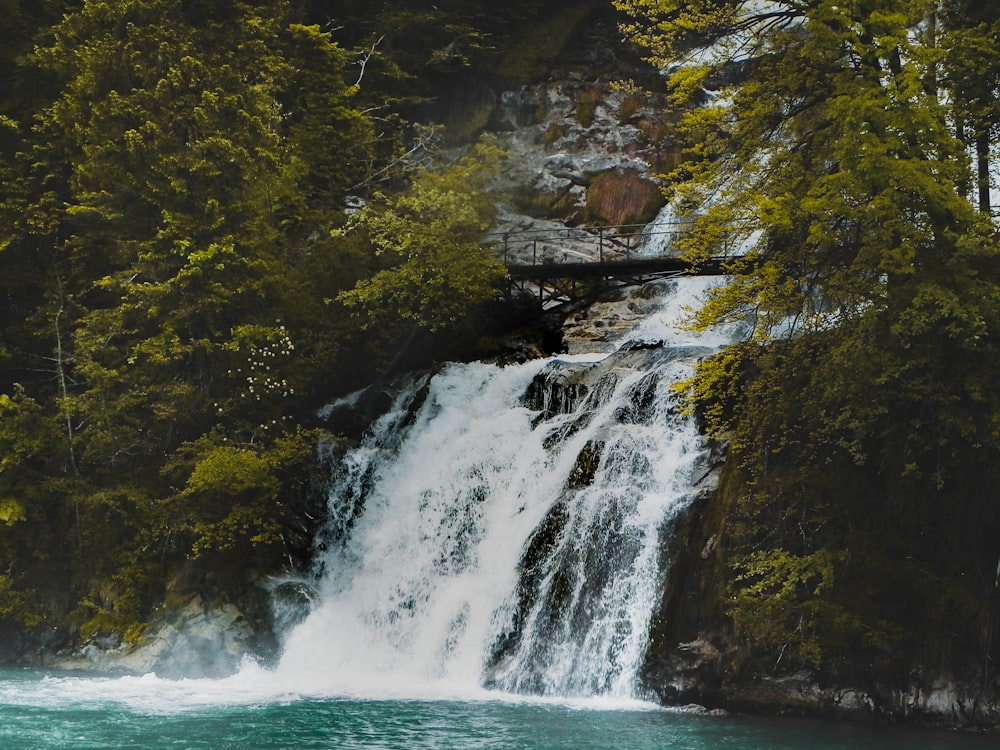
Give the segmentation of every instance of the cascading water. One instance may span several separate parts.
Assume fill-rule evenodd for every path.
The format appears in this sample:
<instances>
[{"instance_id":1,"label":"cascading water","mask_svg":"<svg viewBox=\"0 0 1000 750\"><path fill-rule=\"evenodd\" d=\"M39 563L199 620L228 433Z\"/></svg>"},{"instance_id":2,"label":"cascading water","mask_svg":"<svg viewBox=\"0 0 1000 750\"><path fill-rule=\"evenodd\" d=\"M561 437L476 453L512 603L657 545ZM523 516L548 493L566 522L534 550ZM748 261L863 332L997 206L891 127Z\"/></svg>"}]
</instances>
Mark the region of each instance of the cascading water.
<instances>
[{"instance_id":1,"label":"cascading water","mask_svg":"<svg viewBox=\"0 0 1000 750\"><path fill-rule=\"evenodd\" d=\"M675 413L670 386L687 368L659 351L655 357L642 356L643 367L605 373L585 397L538 424L554 456L560 488L549 500L545 518L524 543L516 599L508 599L499 607L500 647L494 652L487 672L488 684L505 690L551 695L614 695L632 698L636 675L645 652L648 624L662 593L664 531L673 515L687 503L693 467L703 452L697 432ZM545 503L546 495L532 500ZM544 416L549 404L541 404Z\"/></svg>"},{"instance_id":2,"label":"cascading water","mask_svg":"<svg viewBox=\"0 0 1000 750\"><path fill-rule=\"evenodd\" d=\"M677 329L683 311L705 288L704 280L674 281L663 308L632 335L642 345L625 346L614 354L502 367L479 363L450 365L433 377L412 383L341 466L330 490L331 522L317 607L289 635L278 671L304 692L359 694L471 695L483 689L561 697L606 696L637 698L637 676L645 654L650 621L661 598L669 553L671 520L687 506L707 452L693 423L679 414L672 385L689 374L694 359L722 341L698 339Z\"/></svg>"}]
</instances>

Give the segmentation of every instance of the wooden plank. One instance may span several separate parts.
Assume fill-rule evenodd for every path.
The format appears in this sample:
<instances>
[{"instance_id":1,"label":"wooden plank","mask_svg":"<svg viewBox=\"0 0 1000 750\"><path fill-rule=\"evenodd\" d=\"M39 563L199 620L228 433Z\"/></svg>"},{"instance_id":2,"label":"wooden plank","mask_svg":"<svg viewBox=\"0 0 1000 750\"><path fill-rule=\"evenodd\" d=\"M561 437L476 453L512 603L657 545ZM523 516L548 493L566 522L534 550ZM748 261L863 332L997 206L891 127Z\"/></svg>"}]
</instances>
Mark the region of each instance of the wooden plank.
<instances>
[{"instance_id":1,"label":"wooden plank","mask_svg":"<svg viewBox=\"0 0 1000 750\"><path fill-rule=\"evenodd\" d=\"M676 256L662 256L599 262L549 263L535 264L507 264L508 273L512 279L534 281L557 278L578 279L591 279L641 276L668 273L675 273L696 276L717 276L726 274L725 265L738 258L722 257L710 258L696 266Z\"/></svg>"}]
</instances>

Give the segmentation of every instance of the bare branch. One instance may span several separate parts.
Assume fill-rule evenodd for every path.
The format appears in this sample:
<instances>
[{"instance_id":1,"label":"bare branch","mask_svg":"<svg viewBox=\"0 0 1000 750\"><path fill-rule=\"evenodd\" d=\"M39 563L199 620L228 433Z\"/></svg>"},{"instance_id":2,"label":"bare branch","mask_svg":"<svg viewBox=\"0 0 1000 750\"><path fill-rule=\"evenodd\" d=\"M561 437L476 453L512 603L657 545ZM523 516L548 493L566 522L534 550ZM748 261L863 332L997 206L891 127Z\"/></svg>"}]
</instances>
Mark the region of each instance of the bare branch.
<instances>
[{"instance_id":1,"label":"bare branch","mask_svg":"<svg viewBox=\"0 0 1000 750\"><path fill-rule=\"evenodd\" d=\"M358 77L355 83L355 87L360 87L365 71L367 64L374 55L378 46L384 39L384 35L382 35L373 43L369 51L363 55L358 63L361 69Z\"/></svg>"}]
</instances>

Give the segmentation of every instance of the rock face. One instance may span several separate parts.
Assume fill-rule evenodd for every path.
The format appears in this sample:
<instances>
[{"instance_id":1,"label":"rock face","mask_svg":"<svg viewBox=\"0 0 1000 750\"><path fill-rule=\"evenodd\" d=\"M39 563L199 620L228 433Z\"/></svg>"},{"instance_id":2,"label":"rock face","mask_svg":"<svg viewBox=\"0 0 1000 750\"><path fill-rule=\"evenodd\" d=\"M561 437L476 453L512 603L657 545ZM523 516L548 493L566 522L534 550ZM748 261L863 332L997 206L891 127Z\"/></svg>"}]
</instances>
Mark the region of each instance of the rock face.
<instances>
[{"instance_id":1,"label":"rock face","mask_svg":"<svg viewBox=\"0 0 1000 750\"><path fill-rule=\"evenodd\" d=\"M677 706L697 704L714 709L760 714L795 715L857 720L921 723L949 727L1000 729L1000 698L995 681L971 678L978 671L972 664L966 675L944 675L938 670L913 670L903 677L881 674L858 665L856 678L835 680L810 670L788 673L777 669L772 655L770 664L748 656L724 614L725 598L721 577L719 534L726 522L725 509L717 490L717 473L724 468L724 446L718 446L702 483L703 491L678 527L681 551L672 563L660 607L651 624L650 646L641 676L643 688L660 703Z\"/></svg>"},{"instance_id":2,"label":"rock face","mask_svg":"<svg viewBox=\"0 0 1000 750\"><path fill-rule=\"evenodd\" d=\"M644 225L655 218L664 203L660 175L676 163L678 151L669 112L657 73L641 60L639 52L622 45L615 18L598 13L579 30L545 80L495 91L495 105L483 129L510 155L491 188L497 198L497 222L483 240L495 253L512 263L575 262L642 250ZM612 351L622 332L653 309L658 290L651 286L642 294L620 293L573 312L561 330L566 351ZM647 92L631 82L641 78Z\"/></svg>"},{"instance_id":3,"label":"rock face","mask_svg":"<svg viewBox=\"0 0 1000 750\"><path fill-rule=\"evenodd\" d=\"M99 642L88 645L73 654L58 659L49 666L65 669L142 675L152 673L167 679L190 678L218 678L233 674L253 648L256 635L241 612L232 604L208 604L198 595L183 604L161 615L158 620L150 624L146 634L138 646L131 648L120 642Z\"/></svg>"},{"instance_id":4,"label":"rock face","mask_svg":"<svg viewBox=\"0 0 1000 750\"><path fill-rule=\"evenodd\" d=\"M643 93L628 82L635 77L656 78L656 73L640 60L638 53L623 46L614 19L599 17L581 31L546 81L522 85L500 92L486 128L511 157L493 188L500 194L498 225L491 233L495 247L502 251L504 234L532 231L544 236L587 225L641 224L650 221L664 202L656 175L666 170L676 161L677 151L662 95ZM561 260L556 254L568 246L538 248L526 242L506 248L513 262L530 262L532 252L541 251L536 260ZM580 249L585 255L594 252L585 241Z\"/></svg>"},{"instance_id":5,"label":"rock face","mask_svg":"<svg viewBox=\"0 0 1000 750\"><path fill-rule=\"evenodd\" d=\"M554 229L582 224L611 225L649 222L663 203L654 171L672 150L668 138L661 133L663 115L657 115L653 99L633 104L626 94L614 89L611 81L580 82L572 81L553 81L524 88L501 97L500 107L520 111L527 109L535 114L516 130L495 133L499 142L511 155L509 166L496 187L510 195L510 202L501 212L499 230ZM594 111L582 123L579 107L587 101ZM636 117L651 124L644 129L633 123ZM633 107L641 107L638 115L627 116ZM512 113L509 120L521 119Z\"/></svg>"},{"instance_id":6,"label":"rock face","mask_svg":"<svg viewBox=\"0 0 1000 750\"><path fill-rule=\"evenodd\" d=\"M999 729L1000 725L1000 702L984 698L981 687L936 677L928 684L915 675L912 684L902 688L879 686L825 685L810 671L783 676L755 675L750 679L723 680L712 702L734 711L763 714L798 715L867 721L871 720L916 723L953 728Z\"/></svg>"}]
</instances>

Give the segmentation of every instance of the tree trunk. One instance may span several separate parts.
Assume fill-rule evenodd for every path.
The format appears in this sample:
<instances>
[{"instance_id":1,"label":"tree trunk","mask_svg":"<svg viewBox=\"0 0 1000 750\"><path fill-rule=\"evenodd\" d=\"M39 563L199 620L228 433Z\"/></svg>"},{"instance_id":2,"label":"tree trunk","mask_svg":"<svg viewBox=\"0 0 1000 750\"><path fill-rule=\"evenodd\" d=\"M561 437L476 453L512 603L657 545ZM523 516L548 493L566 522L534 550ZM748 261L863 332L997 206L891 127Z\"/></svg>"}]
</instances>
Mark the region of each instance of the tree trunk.
<instances>
[{"instance_id":1,"label":"tree trunk","mask_svg":"<svg viewBox=\"0 0 1000 750\"><path fill-rule=\"evenodd\" d=\"M990 189L991 185L990 172L990 140L989 133L977 134L976 143L977 165L977 175L979 210L984 213L991 213L991 204Z\"/></svg>"}]
</instances>

